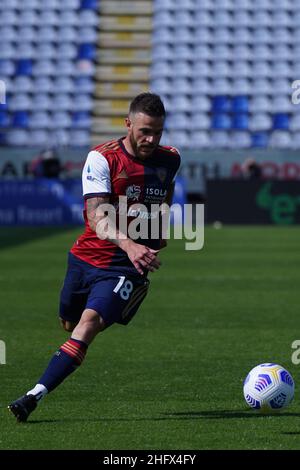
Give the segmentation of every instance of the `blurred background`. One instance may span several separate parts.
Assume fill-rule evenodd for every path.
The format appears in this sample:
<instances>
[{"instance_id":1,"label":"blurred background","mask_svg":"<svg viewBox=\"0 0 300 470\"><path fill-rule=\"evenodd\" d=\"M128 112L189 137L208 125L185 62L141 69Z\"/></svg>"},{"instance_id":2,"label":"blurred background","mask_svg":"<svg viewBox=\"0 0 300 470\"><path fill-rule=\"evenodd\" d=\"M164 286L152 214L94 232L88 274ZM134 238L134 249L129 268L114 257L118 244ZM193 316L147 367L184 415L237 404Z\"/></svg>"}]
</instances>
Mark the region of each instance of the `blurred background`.
<instances>
[{"instance_id":1,"label":"blurred background","mask_svg":"<svg viewBox=\"0 0 300 470\"><path fill-rule=\"evenodd\" d=\"M298 181L300 177L300 106L297 102L297 81L300 77L300 0L0 0L0 225L37 225L71 223L81 223L81 200L80 171L89 149L102 142L125 134L124 120L130 101L136 94L150 90L161 95L167 108L166 129L161 143L176 146L182 154L182 165L176 191L177 201L205 202L207 222L240 223L292 224L300 222Z\"/></svg>"}]
</instances>

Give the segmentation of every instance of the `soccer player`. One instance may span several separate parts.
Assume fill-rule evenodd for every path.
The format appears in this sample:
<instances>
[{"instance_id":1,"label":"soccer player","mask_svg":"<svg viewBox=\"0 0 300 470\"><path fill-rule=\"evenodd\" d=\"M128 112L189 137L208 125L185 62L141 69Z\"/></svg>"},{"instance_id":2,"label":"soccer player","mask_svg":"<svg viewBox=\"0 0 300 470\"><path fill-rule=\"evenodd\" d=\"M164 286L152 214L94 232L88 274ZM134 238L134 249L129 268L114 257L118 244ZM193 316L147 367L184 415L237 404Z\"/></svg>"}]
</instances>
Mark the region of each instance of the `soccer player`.
<instances>
[{"instance_id":1,"label":"soccer player","mask_svg":"<svg viewBox=\"0 0 300 470\"><path fill-rule=\"evenodd\" d=\"M126 325L136 313L147 293L149 285L148 274L160 268L159 251L166 243L161 237L161 230L157 236L149 234L145 229L151 223L158 220L157 208L163 203L171 204L175 176L180 164L180 157L176 149L159 145L165 120L165 108L159 96L151 93L142 93L134 98L130 105L128 117L126 119L127 135L117 140L110 141L98 146L89 152L82 173L85 231L74 244L68 255L68 266L60 298L59 320L65 330L72 333L70 338L55 353L37 384L23 396L10 404L8 408L20 422L24 422L43 397L52 391L81 364L91 343L97 334L115 323ZM139 222L143 230L129 230L130 224ZM112 208L118 216L114 220ZM125 224L120 221L125 214Z\"/></svg>"}]
</instances>

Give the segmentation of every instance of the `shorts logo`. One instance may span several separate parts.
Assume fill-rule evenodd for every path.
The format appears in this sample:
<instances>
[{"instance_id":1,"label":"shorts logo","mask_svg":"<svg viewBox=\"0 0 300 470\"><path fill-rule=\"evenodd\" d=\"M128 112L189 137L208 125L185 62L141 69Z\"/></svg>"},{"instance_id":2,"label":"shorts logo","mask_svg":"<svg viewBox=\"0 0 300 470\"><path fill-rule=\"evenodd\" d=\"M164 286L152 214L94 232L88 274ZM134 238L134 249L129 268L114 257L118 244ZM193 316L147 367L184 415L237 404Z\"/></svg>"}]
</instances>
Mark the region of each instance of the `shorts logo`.
<instances>
[{"instance_id":1,"label":"shorts logo","mask_svg":"<svg viewBox=\"0 0 300 470\"><path fill-rule=\"evenodd\" d=\"M126 191L126 195L128 199L132 199L134 201L138 201L141 193L141 187L137 185L132 185L128 187L127 187Z\"/></svg>"}]
</instances>

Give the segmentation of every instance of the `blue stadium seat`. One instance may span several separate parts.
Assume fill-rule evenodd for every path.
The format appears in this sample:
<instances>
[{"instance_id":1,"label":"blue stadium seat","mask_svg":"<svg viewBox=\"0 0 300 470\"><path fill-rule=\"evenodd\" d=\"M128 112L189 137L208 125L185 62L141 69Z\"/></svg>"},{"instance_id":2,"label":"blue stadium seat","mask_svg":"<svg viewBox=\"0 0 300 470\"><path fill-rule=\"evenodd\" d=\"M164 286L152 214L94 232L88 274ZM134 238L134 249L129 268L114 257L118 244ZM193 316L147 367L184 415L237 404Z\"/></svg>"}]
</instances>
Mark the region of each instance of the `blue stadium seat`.
<instances>
[{"instance_id":1,"label":"blue stadium seat","mask_svg":"<svg viewBox=\"0 0 300 470\"><path fill-rule=\"evenodd\" d=\"M213 92L218 95L225 95L230 94L233 92L231 82L232 81L227 78L223 78L215 77L217 78L213 78L211 83Z\"/></svg>"},{"instance_id":2,"label":"blue stadium seat","mask_svg":"<svg viewBox=\"0 0 300 470\"><path fill-rule=\"evenodd\" d=\"M63 10L78 10L80 7L80 0L64 0L64 2L60 2L61 4L61 6L59 8Z\"/></svg>"},{"instance_id":3,"label":"blue stadium seat","mask_svg":"<svg viewBox=\"0 0 300 470\"><path fill-rule=\"evenodd\" d=\"M70 133L70 144L73 146L82 146L84 147L89 145L90 143L90 138L89 131L83 130L72 130Z\"/></svg>"},{"instance_id":4,"label":"blue stadium seat","mask_svg":"<svg viewBox=\"0 0 300 470\"><path fill-rule=\"evenodd\" d=\"M36 32L33 26L21 26L20 27L17 31L18 34L17 35L15 41L16 43L33 42L36 40Z\"/></svg>"},{"instance_id":5,"label":"blue stadium seat","mask_svg":"<svg viewBox=\"0 0 300 470\"><path fill-rule=\"evenodd\" d=\"M211 142L211 147L222 148L228 148L230 145L230 137L228 131L218 130L216 131L212 131L210 136Z\"/></svg>"},{"instance_id":6,"label":"blue stadium seat","mask_svg":"<svg viewBox=\"0 0 300 470\"><path fill-rule=\"evenodd\" d=\"M59 36L54 27L54 26L49 25L51 26L42 26L37 29L37 33L35 33L38 39L39 43L39 44L55 42L56 40L60 40Z\"/></svg>"},{"instance_id":7,"label":"blue stadium seat","mask_svg":"<svg viewBox=\"0 0 300 470\"><path fill-rule=\"evenodd\" d=\"M212 129L215 129L226 130L231 128L231 119L229 115L224 113L217 113L212 115Z\"/></svg>"},{"instance_id":8,"label":"blue stadium seat","mask_svg":"<svg viewBox=\"0 0 300 470\"><path fill-rule=\"evenodd\" d=\"M189 98L185 95L174 95L171 101L171 106L173 111L175 112L179 111L188 112L191 108L191 103Z\"/></svg>"},{"instance_id":9,"label":"blue stadium seat","mask_svg":"<svg viewBox=\"0 0 300 470\"><path fill-rule=\"evenodd\" d=\"M186 26L192 28L194 25L194 19L192 13L187 11L183 11L178 9L177 8L174 14L174 24L180 24L181 26L181 28L179 28L178 32L180 35L180 30Z\"/></svg>"},{"instance_id":10,"label":"blue stadium seat","mask_svg":"<svg viewBox=\"0 0 300 470\"><path fill-rule=\"evenodd\" d=\"M237 113L241 113L245 112L245 113L249 111L249 100L247 96L233 96L232 99L232 112Z\"/></svg>"},{"instance_id":11,"label":"blue stadium seat","mask_svg":"<svg viewBox=\"0 0 300 470\"><path fill-rule=\"evenodd\" d=\"M159 60L163 60L163 59L167 60L171 60L173 56L173 52L172 54L173 49L170 45L166 44L158 44L152 47L152 58L154 61Z\"/></svg>"},{"instance_id":12,"label":"blue stadium seat","mask_svg":"<svg viewBox=\"0 0 300 470\"><path fill-rule=\"evenodd\" d=\"M49 113L45 111L39 111L37 112L33 112L30 117L29 120L29 127L33 129L48 128L51 126L51 121Z\"/></svg>"},{"instance_id":13,"label":"blue stadium seat","mask_svg":"<svg viewBox=\"0 0 300 470\"><path fill-rule=\"evenodd\" d=\"M19 0L1 0L0 5L0 10L15 10L18 8L19 4Z\"/></svg>"},{"instance_id":14,"label":"blue stadium seat","mask_svg":"<svg viewBox=\"0 0 300 470\"><path fill-rule=\"evenodd\" d=\"M0 128L6 128L10 126L10 116L8 112L4 110L0 110Z\"/></svg>"},{"instance_id":15,"label":"blue stadium seat","mask_svg":"<svg viewBox=\"0 0 300 470\"><path fill-rule=\"evenodd\" d=\"M196 78L189 82L189 89L195 90L194 91L195 95L200 94L198 95L202 95L208 99L210 99L209 96L212 92L212 88L211 81L206 77L202 77L204 78Z\"/></svg>"},{"instance_id":16,"label":"blue stadium seat","mask_svg":"<svg viewBox=\"0 0 300 470\"><path fill-rule=\"evenodd\" d=\"M233 56L235 59L235 57L232 53L232 51L229 45L225 45L219 44L214 46L211 51L211 57L212 55L214 61L228 61L232 60Z\"/></svg>"},{"instance_id":17,"label":"blue stadium seat","mask_svg":"<svg viewBox=\"0 0 300 470\"><path fill-rule=\"evenodd\" d=\"M16 63L16 75L31 75L32 73L33 68L33 64L32 60L28 59L19 59Z\"/></svg>"},{"instance_id":18,"label":"blue stadium seat","mask_svg":"<svg viewBox=\"0 0 300 470\"><path fill-rule=\"evenodd\" d=\"M269 145L268 144L269 137L267 132L255 132L253 133L252 134L252 146L255 147L265 148Z\"/></svg>"},{"instance_id":19,"label":"blue stadium seat","mask_svg":"<svg viewBox=\"0 0 300 470\"><path fill-rule=\"evenodd\" d=\"M60 0L38 0L39 6L39 7L41 10L45 10L47 7L47 10L57 10L60 8L60 4L61 4Z\"/></svg>"},{"instance_id":20,"label":"blue stadium seat","mask_svg":"<svg viewBox=\"0 0 300 470\"><path fill-rule=\"evenodd\" d=\"M180 28L179 28L177 32L178 36L178 43L183 44L189 44L193 42L193 33L191 28L184 26ZM175 20L175 25L176 23L176 18Z\"/></svg>"},{"instance_id":21,"label":"blue stadium seat","mask_svg":"<svg viewBox=\"0 0 300 470\"><path fill-rule=\"evenodd\" d=\"M166 92L172 96L173 96L174 92L175 94L179 93L184 94L189 94L190 92L190 83L188 79L184 78L180 77L182 78L175 78L170 81L171 80L168 80L169 86L168 92Z\"/></svg>"},{"instance_id":22,"label":"blue stadium seat","mask_svg":"<svg viewBox=\"0 0 300 470\"><path fill-rule=\"evenodd\" d=\"M170 141L171 142L173 142L173 145L179 149L188 147L190 142L190 139L187 131L183 130L172 131L169 133Z\"/></svg>"},{"instance_id":23,"label":"blue stadium seat","mask_svg":"<svg viewBox=\"0 0 300 470\"><path fill-rule=\"evenodd\" d=\"M255 76L253 79L253 85L252 89L253 91L253 95L254 93L257 95L269 95L273 88L273 82L271 85L271 81L270 79L265 77L261 78L256 78Z\"/></svg>"},{"instance_id":24,"label":"blue stadium seat","mask_svg":"<svg viewBox=\"0 0 300 470\"><path fill-rule=\"evenodd\" d=\"M231 110L231 101L229 97L220 95L222 96L216 96L212 97L212 111L216 113L223 113L230 112Z\"/></svg>"},{"instance_id":25,"label":"blue stadium seat","mask_svg":"<svg viewBox=\"0 0 300 470\"><path fill-rule=\"evenodd\" d=\"M18 23L18 16L15 10L2 10L1 13L1 23L2 25L11 26L16 26Z\"/></svg>"},{"instance_id":26,"label":"blue stadium seat","mask_svg":"<svg viewBox=\"0 0 300 470\"><path fill-rule=\"evenodd\" d=\"M269 114L267 113L256 113L251 116L249 124L249 129L252 131L265 131L271 129L272 125L272 120Z\"/></svg>"},{"instance_id":27,"label":"blue stadium seat","mask_svg":"<svg viewBox=\"0 0 300 470\"><path fill-rule=\"evenodd\" d=\"M275 113L289 113L295 111L293 103L292 104L290 95L287 95L283 94L281 95L273 96L272 104L271 106L271 110Z\"/></svg>"},{"instance_id":28,"label":"blue stadium seat","mask_svg":"<svg viewBox=\"0 0 300 470\"><path fill-rule=\"evenodd\" d=\"M57 146L66 146L70 144L70 134L68 130L64 129L60 129L56 128L56 129L49 133L49 138L52 145Z\"/></svg>"},{"instance_id":29,"label":"blue stadium seat","mask_svg":"<svg viewBox=\"0 0 300 470\"><path fill-rule=\"evenodd\" d=\"M211 124L209 115L207 113L199 112L194 112L191 116L189 127L192 130L200 129L202 130L206 130L210 129Z\"/></svg>"},{"instance_id":30,"label":"blue stadium seat","mask_svg":"<svg viewBox=\"0 0 300 470\"><path fill-rule=\"evenodd\" d=\"M158 79L152 80L151 89L154 93L161 94L163 95L169 93L170 87L170 81L166 78L156 78Z\"/></svg>"},{"instance_id":31,"label":"blue stadium seat","mask_svg":"<svg viewBox=\"0 0 300 470\"><path fill-rule=\"evenodd\" d=\"M232 126L233 129L246 130L249 128L249 118L248 114L244 113L237 113L233 115Z\"/></svg>"},{"instance_id":32,"label":"blue stadium seat","mask_svg":"<svg viewBox=\"0 0 300 470\"><path fill-rule=\"evenodd\" d=\"M212 76L217 76L221 78L224 77L228 77L232 76L232 69L228 62L224 60L215 60L215 58L212 64L211 71Z\"/></svg>"},{"instance_id":33,"label":"blue stadium seat","mask_svg":"<svg viewBox=\"0 0 300 470\"><path fill-rule=\"evenodd\" d=\"M173 48L172 47L173 51L172 58L184 59L189 60L193 60L194 56L194 52L191 46L189 46L186 44L175 44Z\"/></svg>"},{"instance_id":34,"label":"blue stadium seat","mask_svg":"<svg viewBox=\"0 0 300 470\"><path fill-rule=\"evenodd\" d=\"M94 44L88 43L83 43L79 45L78 56L79 59L85 59L93 61L96 57L96 47Z\"/></svg>"},{"instance_id":35,"label":"blue stadium seat","mask_svg":"<svg viewBox=\"0 0 300 470\"><path fill-rule=\"evenodd\" d=\"M60 111L58 112L54 112L52 116L52 127L57 128L65 129L70 127L72 123L72 120L70 115L68 112Z\"/></svg>"},{"instance_id":36,"label":"blue stadium seat","mask_svg":"<svg viewBox=\"0 0 300 470\"><path fill-rule=\"evenodd\" d=\"M72 93L76 91L77 94L79 92L79 88L77 82L75 86L75 84L71 77L63 76L61 77L57 77L53 85L53 91L54 89L56 93Z\"/></svg>"},{"instance_id":37,"label":"blue stadium seat","mask_svg":"<svg viewBox=\"0 0 300 470\"><path fill-rule=\"evenodd\" d=\"M172 26L174 23L174 16L171 12L167 11L162 11L154 13L153 20L153 24L154 28L157 28L163 26L172 27Z\"/></svg>"},{"instance_id":38,"label":"blue stadium seat","mask_svg":"<svg viewBox=\"0 0 300 470\"><path fill-rule=\"evenodd\" d=\"M13 127L22 128L27 128L28 126L29 120L29 116L28 112L24 111L16 111L13 115L12 119L12 123Z\"/></svg>"},{"instance_id":39,"label":"blue stadium seat","mask_svg":"<svg viewBox=\"0 0 300 470\"><path fill-rule=\"evenodd\" d=\"M49 94L45 93L38 93L34 95L32 104L34 111L50 111L53 105L52 100L52 99Z\"/></svg>"},{"instance_id":40,"label":"blue stadium seat","mask_svg":"<svg viewBox=\"0 0 300 470\"><path fill-rule=\"evenodd\" d=\"M94 11L85 9L79 11L78 15L76 15L77 21L78 19L78 24L83 24L86 26L93 27L97 27L99 24L99 18L95 13Z\"/></svg>"},{"instance_id":41,"label":"blue stadium seat","mask_svg":"<svg viewBox=\"0 0 300 470\"><path fill-rule=\"evenodd\" d=\"M17 146L22 146L30 144L28 131L24 129L13 129L7 132L7 137L6 141L8 145Z\"/></svg>"},{"instance_id":42,"label":"blue stadium seat","mask_svg":"<svg viewBox=\"0 0 300 470\"><path fill-rule=\"evenodd\" d=\"M51 59L55 59L57 54L57 51L54 45L54 44L46 42L47 43L40 43L36 48L35 53L38 57L42 57L47 60Z\"/></svg>"},{"instance_id":43,"label":"blue stadium seat","mask_svg":"<svg viewBox=\"0 0 300 470\"><path fill-rule=\"evenodd\" d=\"M91 125L91 118L90 113L86 112L75 112L72 117L72 127L75 128L84 128L89 129Z\"/></svg>"},{"instance_id":44,"label":"blue stadium seat","mask_svg":"<svg viewBox=\"0 0 300 470\"><path fill-rule=\"evenodd\" d=\"M23 10L22 12L21 10L18 16L18 24L25 26L32 26L30 27L37 26L39 23L39 16L36 11L32 10Z\"/></svg>"},{"instance_id":45,"label":"blue stadium seat","mask_svg":"<svg viewBox=\"0 0 300 470\"><path fill-rule=\"evenodd\" d=\"M188 147L194 150L196 148L209 148L210 146L210 138L208 132L202 131L196 131L191 133L190 139L190 143Z\"/></svg>"},{"instance_id":46,"label":"blue stadium seat","mask_svg":"<svg viewBox=\"0 0 300 470\"><path fill-rule=\"evenodd\" d=\"M232 57L236 59L234 60L242 60L247 61L252 60L253 54L252 56L252 51L249 45L247 44L240 44L238 43L233 46L232 55Z\"/></svg>"},{"instance_id":47,"label":"blue stadium seat","mask_svg":"<svg viewBox=\"0 0 300 470\"><path fill-rule=\"evenodd\" d=\"M17 47L14 52L14 58L21 58L25 57L28 59L32 59L33 61L36 51L35 47L30 43L19 43Z\"/></svg>"},{"instance_id":48,"label":"blue stadium seat","mask_svg":"<svg viewBox=\"0 0 300 470\"><path fill-rule=\"evenodd\" d=\"M298 150L300 147L300 136L299 132L297 132L292 134L292 148Z\"/></svg>"},{"instance_id":49,"label":"blue stadium seat","mask_svg":"<svg viewBox=\"0 0 300 470\"><path fill-rule=\"evenodd\" d=\"M87 111L91 112L93 107L93 100L90 94L75 94L72 101L73 105L73 110L78 111Z\"/></svg>"},{"instance_id":50,"label":"blue stadium seat","mask_svg":"<svg viewBox=\"0 0 300 470\"><path fill-rule=\"evenodd\" d=\"M274 115L273 120L273 129L286 130L290 129L289 128L289 115L284 113L278 113Z\"/></svg>"},{"instance_id":51,"label":"blue stadium seat","mask_svg":"<svg viewBox=\"0 0 300 470\"><path fill-rule=\"evenodd\" d=\"M54 110L61 111L69 111L73 110L74 105L73 100L69 94L61 93L63 94L56 94L52 100L52 107Z\"/></svg>"},{"instance_id":52,"label":"blue stadium seat","mask_svg":"<svg viewBox=\"0 0 300 470\"><path fill-rule=\"evenodd\" d=\"M173 76L180 77L190 78L190 77L192 73L192 66L191 66L189 61L185 60L178 59L177 61L173 61L171 65L171 73Z\"/></svg>"},{"instance_id":53,"label":"blue stadium seat","mask_svg":"<svg viewBox=\"0 0 300 470\"><path fill-rule=\"evenodd\" d=\"M56 62L55 70L55 74L57 77L60 76L74 76L75 74L75 66L74 61L66 60L61 60L61 59ZM91 62L89 61L88 61L89 63Z\"/></svg>"},{"instance_id":54,"label":"blue stadium seat","mask_svg":"<svg viewBox=\"0 0 300 470\"><path fill-rule=\"evenodd\" d=\"M41 93L51 93L55 90L53 82L51 78L46 76L41 76L43 77L37 77L33 82L33 88Z\"/></svg>"},{"instance_id":55,"label":"blue stadium seat","mask_svg":"<svg viewBox=\"0 0 300 470\"><path fill-rule=\"evenodd\" d=\"M153 44L172 44L173 42L173 37L172 33L171 28L168 28L164 29L155 29L153 32L152 40Z\"/></svg>"},{"instance_id":56,"label":"blue stadium seat","mask_svg":"<svg viewBox=\"0 0 300 470\"><path fill-rule=\"evenodd\" d=\"M90 77L77 77L75 80L74 84L73 86L77 93L81 94L84 93L93 93L95 87L95 83L93 79Z\"/></svg>"},{"instance_id":57,"label":"blue stadium seat","mask_svg":"<svg viewBox=\"0 0 300 470\"><path fill-rule=\"evenodd\" d=\"M251 100L250 107L250 111L253 113L267 112L271 112L273 110L272 106L272 102L270 98L266 95L265 94L261 95L258 95L254 96Z\"/></svg>"},{"instance_id":58,"label":"blue stadium seat","mask_svg":"<svg viewBox=\"0 0 300 470\"><path fill-rule=\"evenodd\" d=\"M81 0L80 10L81 9L86 9L97 10L98 8L99 3L98 0Z\"/></svg>"},{"instance_id":59,"label":"blue stadium seat","mask_svg":"<svg viewBox=\"0 0 300 470\"><path fill-rule=\"evenodd\" d=\"M17 36L17 30L14 26L10 26L2 25L4 26L0 26L0 40L1 42L5 40L8 42L12 42L16 40Z\"/></svg>"},{"instance_id":60,"label":"blue stadium seat","mask_svg":"<svg viewBox=\"0 0 300 470\"><path fill-rule=\"evenodd\" d=\"M193 78L204 77L211 77L212 75L212 69L210 64L209 61L205 60L201 60L193 63L192 70L192 76Z\"/></svg>"},{"instance_id":61,"label":"blue stadium seat","mask_svg":"<svg viewBox=\"0 0 300 470\"><path fill-rule=\"evenodd\" d=\"M61 15L59 15L56 11L52 10L41 10L38 21L38 23L43 25L46 26L52 26L54 27L59 24L59 23L61 19Z\"/></svg>"},{"instance_id":62,"label":"blue stadium seat","mask_svg":"<svg viewBox=\"0 0 300 470\"><path fill-rule=\"evenodd\" d=\"M300 114L298 113L295 113L291 119L290 125L290 129L293 131L295 131L299 132L300 130Z\"/></svg>"},{"instance_id":63,"label":"blue stadium seat","mask_svg":"<svg viewBox=\"0 0 300 470\"><path fill-rule=\"evenodd\" d=\"M271 135L270 137L269 144L270 147L277 148L285 149L292 148L292 140L290 132L286 130L274 130Z\"/></svg>"},{"instance_id":64,"label":"blue stadium seat","mask_svg":"<svg viewBox=\"0 0 300 470\"><path fill-rule=\"evenodd\" d=\"M48 131L41 129L37 129L39 130L32 130L29 135L28 140L29 138L30 145L42 147L40 146L46 146L50 144L50 136Z\"/></svg>"},{"instance_id":65,"label":"blue stadium seat","mask_svg":"<svg viewBox=\"0 0 300 470\"><path fill-rule=\"evenodd\" d=\"M60 43L76 43L80 37L81 42L85 40L82 35L80 30L79 29L77 33L76 27L72 26L62 26L55 32L56 38L56 40Z\"/></svg>"},{"instance_id":66,"label":"blue stadium seat","mask_svg":"<svg viewBox=\"0 0 300 470\"><path fill-rule=\"evenodd\" d=\"M252 87L251 82L249 77L244 77L239 78L236 78L232 80L232 89L234 93L237 93L243 95L247 95L251 93Z\"/></svg>"},{"instance_id":67,"label":"blue stadium seat","mask_svg":"<svg viewBox=\"0 0 300 470\"><path fill-rule=\"evenodd\" d=\"M14 94L9 101L9 109L12 111L26 110L30 110L32 106L32 101L29 94L25 93L17 93L19 94Z\"/></svg>"},{"instance_id":68,"label":"blue stadium seat","mask_svg":"<svg viewBox=\"0 0 300 470\"><path fill-rule=\"evenodd\" d=\"M84 24L83 26L79 26L77 31L75 33L76 36L75 41L79 39L80 39L80 42L85 43L96 43L98 38L98 32L96 28L90 27L86 27Z\"/></svg>"},{"instance_id":69,"label":"blue stadium seat","mask_svg":"<svg viewBox=\"0 0 300 470\"><path fill-rule=\"evenodd\" d=\"M33 89L33 87L32 78L27 75L21 75L17 77L16 77L11 88L12 89L14 93L32 93Z\"/></svg>"},{"instance_id":70,"label":"blue stadium seat","mask_svg":"<svg viewBox=\"0 0 300 470\"><path fill-rule=\"evenodd\" d=\"M20 1L18 7L21 11L21 9L28 10L38 10L41 5L39 4L41 3L40 0L23 0L20 4ZM49 4L51 4L51 0L49 2Z\"/></svg>"},{"instance_id":71,"label":"blue stadium seat","mask_svg":"<svg viewBox=\"0 0 300 470\"><path fill-rule=\"evenodd\" d=\"M234 149L250 148L251 144L251 137L249 133L241 130L242 131L236 131L231 134L230 139L230 147Z\"/></svg>"},{"instance_id":72,"label":"blue stadium seat","mask_svg":"<svg viewBox=\"0 0 300 470\"><path fill-rule=\"evenodd\" d=\"M186 113L179 112L177 113L169 113L167 116L165 126L167 130L169 129L184 130L188 128L189 122L188 118Z\"/></svg>"},{"instance_id":73,"label":"blue stadium seat","mask_svg":"<svg viewBox=\"0 0 300 470\"><path fill-rule=\"evenodd\" d=\"M57 57L61 60L75 60L73 59L77 58L77 47L72 43L62 43L64 44L60 44L57 48Z\"/></svg>"},{"instance_id":74,"label":"blue stadium seat","mask_svg":"<svg viewBox=\"0 0 300 470\"><path fill-rule=\"evenodd\" d=\"M201 95L195 95L192 100L192 103L195 110L203 112L207 112L211 110L211 104L210 100L208 96L204 94L199 94Z\"/></svg>"}]
</instances>

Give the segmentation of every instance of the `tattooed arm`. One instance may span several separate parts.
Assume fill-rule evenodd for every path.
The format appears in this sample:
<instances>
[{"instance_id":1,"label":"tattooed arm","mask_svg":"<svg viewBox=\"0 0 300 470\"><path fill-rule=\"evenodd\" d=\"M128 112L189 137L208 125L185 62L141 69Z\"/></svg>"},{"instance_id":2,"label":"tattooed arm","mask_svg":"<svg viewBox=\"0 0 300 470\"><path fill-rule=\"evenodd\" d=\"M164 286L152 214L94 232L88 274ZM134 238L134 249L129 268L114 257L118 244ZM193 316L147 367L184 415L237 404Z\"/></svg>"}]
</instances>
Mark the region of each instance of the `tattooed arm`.
<instances>
[{"instance_id":1,"label":"tattooed arm","mask_svg":"<svg viewBox=\"0 0 300 470\"><path fill-rule=\"evenodd\" d=\"M113 217L114 211L114 207L109 202L109 197L92 197L87 200L86 208L88 221L90 228L95 231L99 239L112 242L126 252L129 258L139 273L143 276L145 268L146 269L152 272L159 268L160 262L157 257L158 251L150 248L146 246L135 243L134 241L127 237L127 234L122 233L117 229L115 221Z\"/></svg>"},{"instance_id":2,"label":"tattooed arm","mask_svg":"<svg viewBox=\"0 0 300 470\"><path fill-rule=\"evenodd\" d=\"M90 228L94 231L96 232L97 224L98 223L100 219L104 217L104 212L102 212L100 206L104 204L108 204L109 202L109 197L91 197L86 200L86 204L87 216Z\"/></svg>"}]
</instances>

